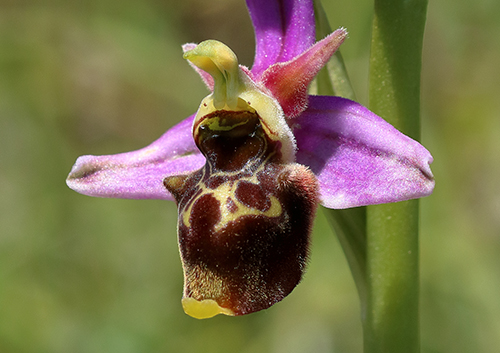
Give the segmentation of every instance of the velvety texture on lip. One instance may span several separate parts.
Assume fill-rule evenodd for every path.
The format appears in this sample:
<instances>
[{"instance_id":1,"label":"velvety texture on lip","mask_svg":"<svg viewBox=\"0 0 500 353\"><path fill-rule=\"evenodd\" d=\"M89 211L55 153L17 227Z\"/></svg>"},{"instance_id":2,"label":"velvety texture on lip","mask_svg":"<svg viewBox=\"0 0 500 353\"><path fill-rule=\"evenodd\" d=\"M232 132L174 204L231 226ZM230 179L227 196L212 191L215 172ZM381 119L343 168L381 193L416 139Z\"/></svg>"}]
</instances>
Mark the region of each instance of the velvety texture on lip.
<instances>
[{"instance_id":1,"label":"velvety texture on lip","mask_svg":"<svg viewBox=\"0 0 500 353\"><path fill-rule=\"evenodd\" d=\"M256 55L252 69L239 66L236 55L224 44L215 40L183 45L184 54L212 93L203 99L197 112L176 125L147 147L135 151L105 156L83 156L78 158L67 179L67 186L85 195L107 197L175 200L178 206L178 238L184 274L183 307L188 315L199 318L207 318L217 314L242 315L267 308L287 296L301 280L307 261L310 232L318 203L330 208L344 208L406 200L429 195L435 185L429 165L432 161L430 153L416 141L404 135L381 118L356 102L338 97L308 95L308 86L348 35L342 27L316 43L312 0L247 0L256 35Z\"/></svg>"}]
</instances>

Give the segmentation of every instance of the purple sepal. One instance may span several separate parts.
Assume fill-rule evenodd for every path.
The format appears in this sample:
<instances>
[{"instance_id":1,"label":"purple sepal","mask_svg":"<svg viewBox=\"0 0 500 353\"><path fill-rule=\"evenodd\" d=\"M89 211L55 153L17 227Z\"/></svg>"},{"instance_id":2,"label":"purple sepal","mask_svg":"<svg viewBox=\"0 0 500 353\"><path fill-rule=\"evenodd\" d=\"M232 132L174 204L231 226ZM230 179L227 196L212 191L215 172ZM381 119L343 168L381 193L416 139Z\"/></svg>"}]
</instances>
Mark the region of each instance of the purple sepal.
<instances>
[{"instance_id":1,"label":"purple sepal","mask_svg":"<svg viewBox=\"0 0 500 353\"><path fill-rule=\"evenodd\" d=\"M163 185L163 181L166 176L185 174L201 168L204 164L205 160L194 143L191 130L194 115L187 118L166 132L157 140L148 146L136 151L112 155L96 156L87 155L78 158L67 179L68 186L79 193L91 196L136 199L160 199L173 200L173 198Z\"/></svg>"},{"instance_id":2,"label":"purple sepal","mask_svg":"<svg viewBox=\"0 0 500 353\"><path fill-rule=\"evenodd\" d=\"M309 107L294 122L294 133L298 144L297 162L309 166L319 180L321 197L321 203L327 208L345 208L413 199L429 195L434 187L434 180L429 165L433 159L429 152L416 141L401 133L384 120L357 103L340 97L309 96Z\"/></svg>"},{"instance_id":3,"label":"purple sepal","mask_svg":"<svg viewBox=\"0 0 500 353\"><path fill-rule=\"evenodd\" d=\"M300 54L310 47L315 41L315 33L314 10L312 0L246 0L247 4L255 30L256 42L256 53L253 67L251 71L257 77L272 64L288 61Z\"/></svg>"}]
</instances>

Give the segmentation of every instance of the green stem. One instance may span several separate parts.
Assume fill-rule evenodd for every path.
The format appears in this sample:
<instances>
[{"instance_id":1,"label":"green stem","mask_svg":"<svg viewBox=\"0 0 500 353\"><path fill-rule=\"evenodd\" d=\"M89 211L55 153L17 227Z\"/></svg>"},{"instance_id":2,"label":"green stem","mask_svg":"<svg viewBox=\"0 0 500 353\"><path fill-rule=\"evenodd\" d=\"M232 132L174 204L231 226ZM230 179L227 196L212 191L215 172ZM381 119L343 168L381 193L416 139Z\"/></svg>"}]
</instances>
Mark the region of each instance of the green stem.
<instances>
[{"instance_id":1,"label":"green stem","mask_svg":"<svg viewBox=\"0 0 500 353\"><path fill-rule=\"evenodd\" d=\"M374 206L369 206L367 212L367 277L367 289L366 316L363 321L364 331L365 353L419 352L419 286L418 221L418 200ZM375 10L373 23L370 65L370 108L404 133L418 140L420 126L419 125L421 52L426 13L427 0L375 0Z\"/></svg>"}]
</instances>

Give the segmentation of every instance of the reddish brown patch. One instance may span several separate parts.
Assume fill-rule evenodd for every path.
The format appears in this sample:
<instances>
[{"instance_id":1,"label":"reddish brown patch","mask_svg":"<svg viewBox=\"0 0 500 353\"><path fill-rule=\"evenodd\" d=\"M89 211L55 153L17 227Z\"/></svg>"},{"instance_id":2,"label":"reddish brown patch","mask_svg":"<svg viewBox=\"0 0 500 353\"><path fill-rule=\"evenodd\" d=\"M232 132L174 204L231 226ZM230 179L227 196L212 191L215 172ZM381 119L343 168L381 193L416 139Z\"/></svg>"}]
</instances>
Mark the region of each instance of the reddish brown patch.
<instances>
[{"instance_id":1,"label":"reddish brown patch","mask_svg":"<svg viewBox=\"0 0 500 353\"><path fill-rule=\"evenodd\" d=\"M195 127L195 141L200 150L205 156L208 162L214 170L225 171L235 171L243 169L251 160L260 159L265 155L267 156L271 150L275 152L276 158L280 158L276 142L270 143L262 128L258 114L246 111L236 112L222 110L218 110L202 118ZM211 119L219 117L220 127L234 127L226 131L220 130L211 130L210 124L204 123Z\"/></svg>"},{"instance_id":2,"label":"reddish brown patch","mask_svg":"<svg viewBox=\"0 0 500 353\"><path fill-rule=\"evenodd\" d=\"M237 205L235 203L232 199L233 198L227 198L226 202L228 209L231 213L235 213L238 209Z\"/></svg>"},{"instance_id":3,"label":"reddish brown patch","mask_svg":"<svg viewBox=\"0 0 500 353\"><path fill-rule=\"evenodd\" d=\"M244 181L239 181L243 186L240 191L248 206L252 205L264 209L262 200L272 195L280 201L283 211L279 217L267 217L263 215L244 215L224 226L220 231L216 232L212 223L206 223L207 215L199 214L204 220L192 228L179 227L179 237L186 275L192 280L185 284L185 294L198 300L207 299L215 299L221 306L229 308L238 316L264 309L283 299L300 281L305 268L308 256L309 235L317 205L318 186L313 174L306 168L297 164L289 165L280 165L272 164L265 167L263 173L266 184L255 185L259 190L254 190L254 184ZM251 195L260 194L254 200ZM216 287L209 283L217 283ZM212 279L206 284L207 278Z\"/></svg>"},{"instance_id":4,"label":"reddish brown patch","mask_svg":"<svg viewBox=\"0 0 500 353\"><path fill-rule=\"evenodd\" d=\"M235 195L238 201L251 208L253 208L263 212L267 211L270 207L271 203L269 199L261 185L254 184L247 181L239 181L235 193Z\"/></svg>"},{"instance_id":5,"label":"reddish brown patch","mask_svg":"<svg viewBox=\"0 0 500 353\"><path fill-rule=\"evenodd\" d=\"M221 214L220 209L220 203L213 195L209 194L204 195L199 197L194 203L192 207L191 212L189 219L191 224L192 234L197 234L195 233L201 234L211 229L219 222Z\"/></svg>"},{"instance_id":6,"label":"reddish brown patch","mask_svg":"<svg viewBox=\"0 0 500 353\"><path fill-rule=\"evenodd\" d=\"M226 182L228 178L225 176L213 176L207 179L204 185L208 188L213 189L211 190L215 189L221 185L225 182Z\"/></svg>"},{"instance_id":7,"label":"reddish brown patch","mask_svg":"<svg viewBox=\"0 0 500 353\"><path fill-rule=\"evenodd\" d=\"M196 142L207 158L206 167L182 179L166 179L165 185L172 190L178 204L180 219L178 229L179 244L186 279L184 295L200 300L213 299L221 306L231 309L238 316L267 308L287 296L301 280L307 262L310 232L318 202L318 187L315 175L305 167L298 164L282 164L279 150L280 142L274 142L267 138L256 114L248 113L247 125L235 126L241 117L240 113L219 111L212 114L223 114L227 125L237 127L228 131L212 131L200 128ZM272 196L280 202L282 213L273 217L246 213L215 230L221 217L220 203L211 192L225 182L238 183L234 194L225 201L229 211L235 213L237 209L236 199L247 207L264 212L270 209ZM190 209L188 228L183 221L184 213ZM257 184L247 181L258 171Z\"/></svg>"}]
</instances>

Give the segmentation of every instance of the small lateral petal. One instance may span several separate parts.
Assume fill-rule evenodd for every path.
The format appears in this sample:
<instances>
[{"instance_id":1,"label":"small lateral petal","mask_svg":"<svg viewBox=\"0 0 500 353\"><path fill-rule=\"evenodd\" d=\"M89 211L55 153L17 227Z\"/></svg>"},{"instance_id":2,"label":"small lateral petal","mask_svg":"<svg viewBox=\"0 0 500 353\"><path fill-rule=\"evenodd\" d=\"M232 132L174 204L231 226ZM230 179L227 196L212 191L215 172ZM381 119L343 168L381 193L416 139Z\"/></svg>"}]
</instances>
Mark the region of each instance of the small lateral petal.
<instances>
[{"instance_id":1,"label":"small lateral petal","mask_svg":"<svg viewBox=\"0 0 500 353\"><path fill-rule=\"evenodd\" d=\"M110 197L136 199L160 199L173 200L173 198L163 185L163 179L168 176L185 174L200 168L204 164L205 160L195 145L192 137L191 130L193 115L169 130L157 140L145 148L135 151L113 155L95 156L83 156L78 158L67 179L67 185L72 189L82 194L100 197Z\"/></svg>"},{"instance_id":2,"label":"small lateral petal","mask_svg":"<svg viewBox=\"0 0 500 353\"><path fill-rule=\"evenodd\" d=\"M429 195L434 187L434 179L429 166L433 159L429 152L416 141L403 134L379 117L356 102L337 97L310 96L309 108L295 121L294 131L298 146L297 161L310 167L318 178L322 204L329 208L345 208L413 199Z\"/></svg>"},{"instance_id":3,"label":"small lateral petal","mask_svg":"<svg viewBox=\"0 0 500 353\"><path fill-rule=\"evenodd\" d=\"M292 118L297 116L306 109L308 98L308 87L314 78L342 43L348 34L345 29L342 28L335 31L328 36L311 47L300 55L289 61L275 64L269 67L262 75L261 81L267 89L268 88L280 103L286 116Z\"/></svg>"}]
</instances>

